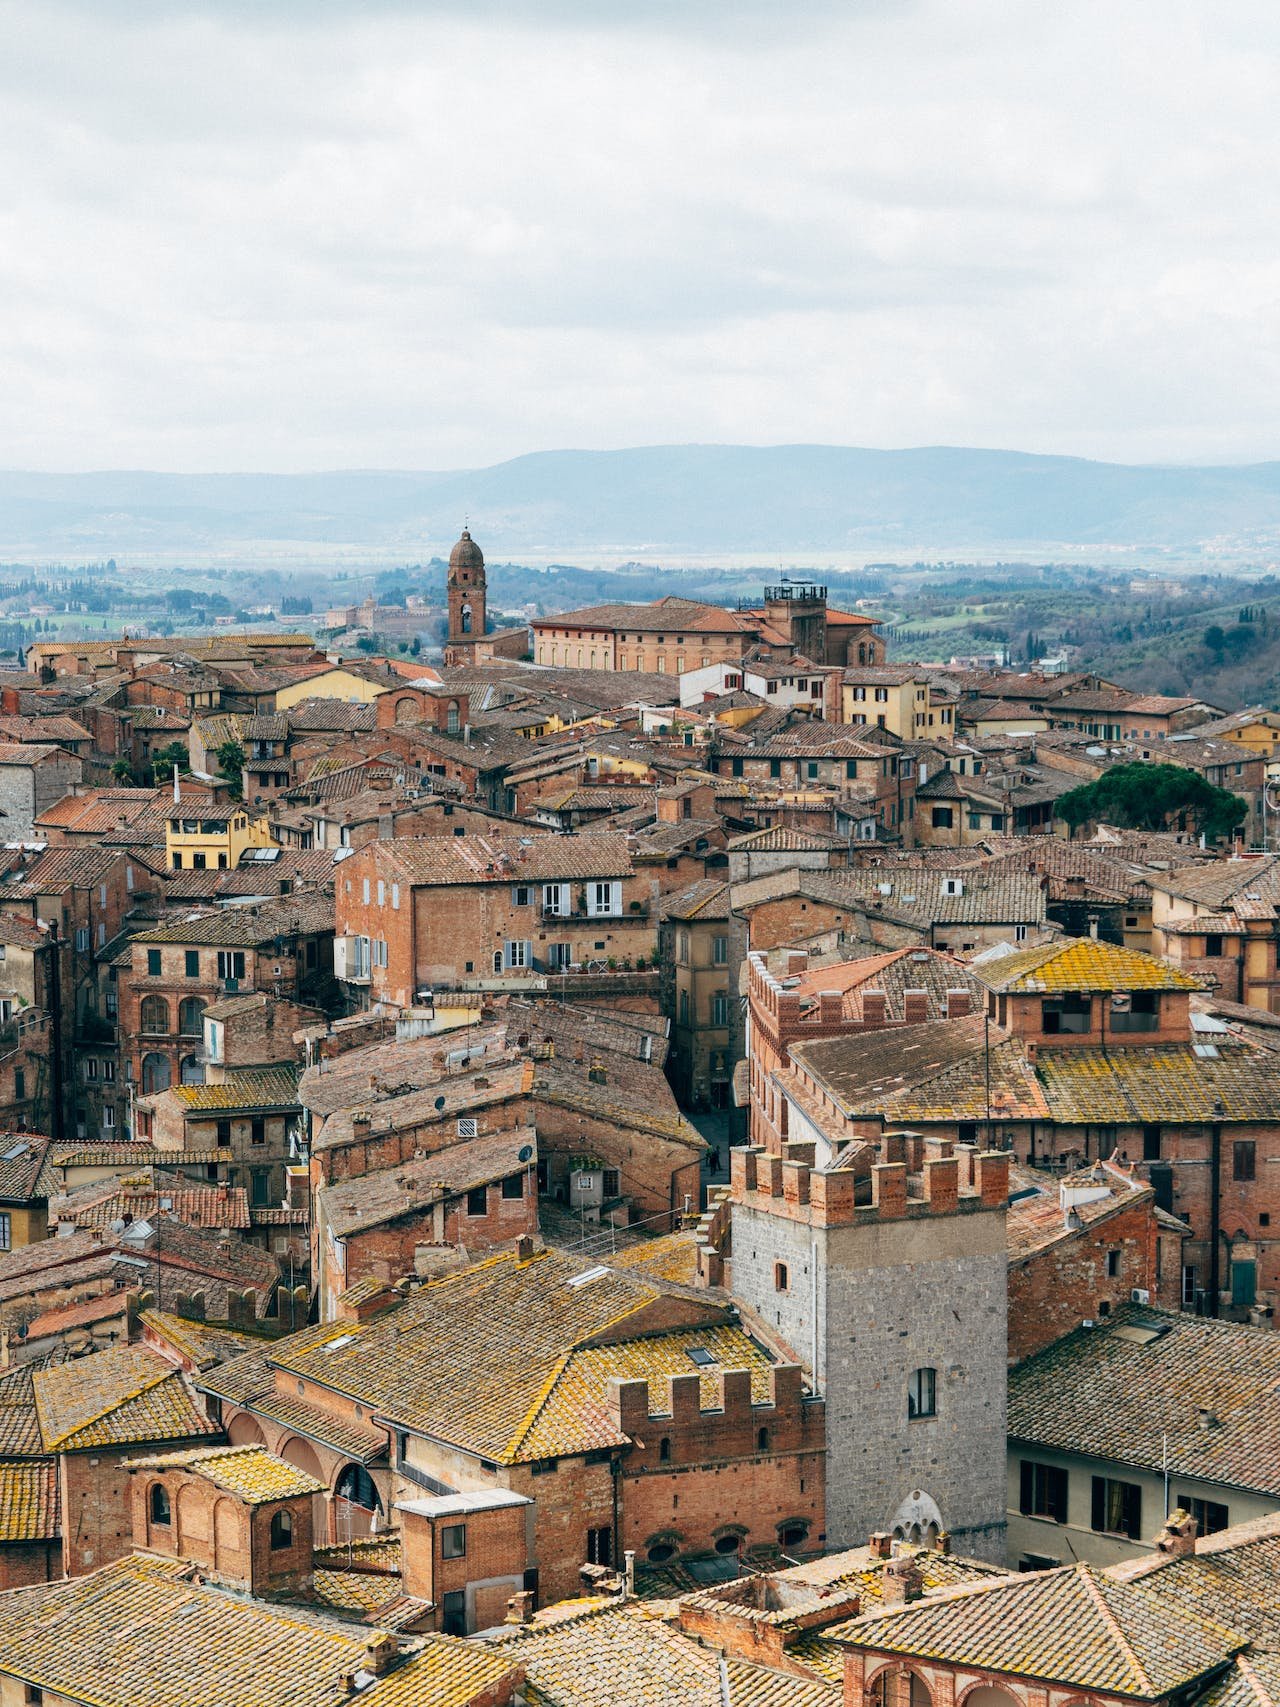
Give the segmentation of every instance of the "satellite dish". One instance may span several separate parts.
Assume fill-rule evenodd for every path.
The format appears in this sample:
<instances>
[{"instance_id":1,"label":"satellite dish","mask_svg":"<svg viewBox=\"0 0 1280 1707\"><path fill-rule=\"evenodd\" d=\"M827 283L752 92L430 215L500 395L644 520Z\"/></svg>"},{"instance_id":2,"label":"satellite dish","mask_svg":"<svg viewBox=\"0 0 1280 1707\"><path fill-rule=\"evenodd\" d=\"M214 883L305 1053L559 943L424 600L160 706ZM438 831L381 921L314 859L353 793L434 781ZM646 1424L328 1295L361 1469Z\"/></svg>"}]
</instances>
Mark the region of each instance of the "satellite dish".
<instances>
[{"instance_id":1,"label":"satellite dish","mask_svg":"<svg viewBox=\"0 0 1280 1707\"><path fill-rule=\"evenodd\" d=\"M527 1144L522 1146L518 1153L518 1161L525 1163L532 1159L533 1151L533 1146Z\"/></svg>"}]
</instances>

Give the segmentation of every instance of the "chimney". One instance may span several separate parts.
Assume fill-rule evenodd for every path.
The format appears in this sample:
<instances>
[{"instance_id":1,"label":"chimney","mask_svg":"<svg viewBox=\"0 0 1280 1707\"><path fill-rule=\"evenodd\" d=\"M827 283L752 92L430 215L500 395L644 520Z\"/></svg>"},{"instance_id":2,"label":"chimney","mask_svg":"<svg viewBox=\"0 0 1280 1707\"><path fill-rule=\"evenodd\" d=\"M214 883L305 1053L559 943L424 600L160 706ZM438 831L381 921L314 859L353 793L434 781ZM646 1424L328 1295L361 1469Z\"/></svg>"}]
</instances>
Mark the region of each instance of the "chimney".
<instances>
[{"instance_id":1,"label":"chimney","mask_svg":"<svg viewBox=\"0 0 1280 1707\"><path fill-rule=\"evenodd\" d=\"M371 1129L371 1116L368 1110L358 1109L352 1111L352 1124L353 1132L356 1137L367 1136Z\"/></svg>"},{"instance_id":2,"label":"chimney","mask_svg":"<svg viewBox=\"0 0 1280 1707\"><path fill-rule=\"evenodd\" d=\"M508 1625L523 1625L532 1622L534 1595L532 1591L521 1591L508 1599L504 1623Z\"/></svg>"},{"instance_id":3,"label":"chimney","mask_svg":"<svg viewBox=\"0 0 1280 1707\"><path fill-rule=\"evenodd\" d=\"M905 1555L888 1561L881 1578L882 1600L885 1605L910 1603L920 1598L923 1591L923 1577L914 1555Z\"/></svg>"},{"instance_id":4,"label":"chimney","mask_svg":"<svg viewBox=\"0 0 1280 1707\"><path fill-rule=\"evenodd\" d=\"M887 999L884 991L877 989L868 989L863 992L862 999L863 1022L865 1027L877 1029L884 1027L887 1022Z\"/></svg>"},{"instance_id":5,"label":"chimney","mask_svg":"<svg viewBox=\"0 0 1280 1707\"><path fill-rule=\"evenodd\" d=\"M624 1566L625 1598L634 1598L635 1588L635 1551L627 1548L624 1552Z\"/></svg>"},{"instance_id":6,"label":"chimney","mask_svg":"<svg viewBox=\"0 0 1280 1707\"><path fill-rule=\"evenodd\" d=\"M888 1532L879 1531L872 1533L869 1539L869 1546L872 1558L889 1560L892 1556L892 1538Z\"/></svg>"},{"instance_id":7,"label":"chimney","mask_svg":"<svg viewBox=\"0 0 1280 1707\"><path fill-rule=\"evenodd\" d=\"M1197 1544L1198 1523L1185 1509L1180 1508L1172 1512L1155 1538L1154 1547L1156 1552L1168 1558L1176 1558L1195 1555Z\"/></svg>"},{"instance_id":8,"label":"chimney","mask_svg":"<svg viewBox=\"0 0 1280 1707\"><path fill-rule=\"evenodd\" d=\"M376 1676L384 1676L390 1668L398 1650L396 1639L391 1633L384 1631L375 1631L365 1643L366 1668Z\"/></svg>"},{"instance_id":9,"label":"chimney","mask_svg":"<svg viewBox=\"0 0 1280 1707\"><path fill-rule=\"evenodd\" d=\"M532 1237L528 1235L521 1235L516 1242L515 1251L515 1257L518 1262L526 1262L532 1259L534 1252L534 1245Z\"/></svg>"},{"instance_id":10,"label":"chimney","mask_svg":"<svg viewBox=\"0 0 1280 1707\"><path fill-rule=\"evenodd\" d=\"M904 1021L909 1025L926 1023L928 1017L928 994L926 989L906 989L904 993Z\"/></svg>"},{"instance_id":11,"label":"chimney","mask_svg":"<svg viewBox=\"0 0 1280 1707\"><path fill-rule=\"evenodd\" d=\"M970 992L966 989L949 989L946 993L946 1013L948 1018L966 1017L970 1012Z\"/></svg>"}]
</instances>

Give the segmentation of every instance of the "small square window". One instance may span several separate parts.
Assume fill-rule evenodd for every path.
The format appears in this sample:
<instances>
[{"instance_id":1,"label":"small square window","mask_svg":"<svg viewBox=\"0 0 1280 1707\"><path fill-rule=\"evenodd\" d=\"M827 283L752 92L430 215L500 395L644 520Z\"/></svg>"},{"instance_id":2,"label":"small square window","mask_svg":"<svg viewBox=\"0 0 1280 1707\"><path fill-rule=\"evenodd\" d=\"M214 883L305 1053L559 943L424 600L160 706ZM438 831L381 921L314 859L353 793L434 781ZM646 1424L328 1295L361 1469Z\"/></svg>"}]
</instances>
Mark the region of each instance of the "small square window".
<instances>
[{"instance_id":1,"label":"small square window","mask_svg":"<svg viewBox=\"0 0 1280 1707\"><path fill-rule=\"evenodd\" d=\"M447 1559L460 1559L466 1557L466 1524L446 1525L442 1530L442 1558Z\"/></svg>"},{"instance_id":2,"label":"small square window","mask_svg":"<svg viewBox=\"0 0 1280 1707\"><path fill-rule=\"evenodd\" d=\"M466 1199L466 1214L471 1217L482 1217L488 1213L488 1186L479 1186L468 1191Z\"/></svg>"},{"instance_id":3,"label":"small square window","mask_svg":"<svg viewBox=\"0 0 1280 1707\"><path fill-rule=\"evenodd\" d=\"M513 1200L522 1199L524 1195L524 1173L518 1173L504 1178L501 1183L501 1195L504 1200Z\"/></svg>"}]
</instances>

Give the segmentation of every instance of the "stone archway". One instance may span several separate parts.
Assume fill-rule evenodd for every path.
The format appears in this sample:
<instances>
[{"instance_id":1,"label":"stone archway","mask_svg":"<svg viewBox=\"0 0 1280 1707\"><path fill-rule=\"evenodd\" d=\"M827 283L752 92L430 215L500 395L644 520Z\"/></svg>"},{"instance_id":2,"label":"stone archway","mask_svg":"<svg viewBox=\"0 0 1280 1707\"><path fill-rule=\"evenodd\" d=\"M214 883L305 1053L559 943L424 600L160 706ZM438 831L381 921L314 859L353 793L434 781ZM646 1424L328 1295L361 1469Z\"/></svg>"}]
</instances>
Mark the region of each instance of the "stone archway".
<instances>
[{"instance_id":1,"label":"stone archway","mask_svg":"<svg viewBox=\"0 0 1280 1707\"><path fill-rule=\"evenodd\" d=\"M282 1440L277 1450L278 1456L327 1485L330 1479L314 1446L304 1438L294 1435ZM329 1501L326 1495L318 1494L313 1497L313 1528L316 1545L322 1545L331 1539L329 1532Z\"/></svg>"},{"instance_id":2,"label":"stone archway","mask_svg":"<svg viewBox=\"0 0 1280 1707\"><path fill-rule=\"evenodd\" d=\"M266 1445L266 1438L258 1422L251 1414L242 1412L236 1415L227 1426L228 1440L234 1445Z\"/></svg>"},{"instance_id":3,"label":"stone archway","mask_svg":"<svg viewBox=\"0 0 1280 1707\"><path fill-rule=\"evenodd\" d=\"M932 1695L923 1678L907 1666L891 1664L880 1671L867 1685L865 1695L867 1707L932 1707Z\"/></svg>"}]
</instances>

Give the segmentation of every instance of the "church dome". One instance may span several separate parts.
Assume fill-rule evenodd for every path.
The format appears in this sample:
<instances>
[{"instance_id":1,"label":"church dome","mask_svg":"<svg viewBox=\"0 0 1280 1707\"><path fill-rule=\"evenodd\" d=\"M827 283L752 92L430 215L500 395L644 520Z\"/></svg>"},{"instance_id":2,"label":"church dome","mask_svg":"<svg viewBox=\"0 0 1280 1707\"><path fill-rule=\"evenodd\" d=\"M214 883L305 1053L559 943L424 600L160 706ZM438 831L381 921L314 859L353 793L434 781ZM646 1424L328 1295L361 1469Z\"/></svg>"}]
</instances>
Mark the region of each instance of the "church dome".
<instances>
[{"instance_id":1,"label":"church dome","mask_svg":"<svg viewBox=\"0 0 1280 1707\"><path fill-rule=\"evenodd\" d=\"M449 563L450 570L482 570L484 566L484 558L480 549L473 540L468 530L464 528L460 538L451 551Z\"/></svg>"}]
</instances>

